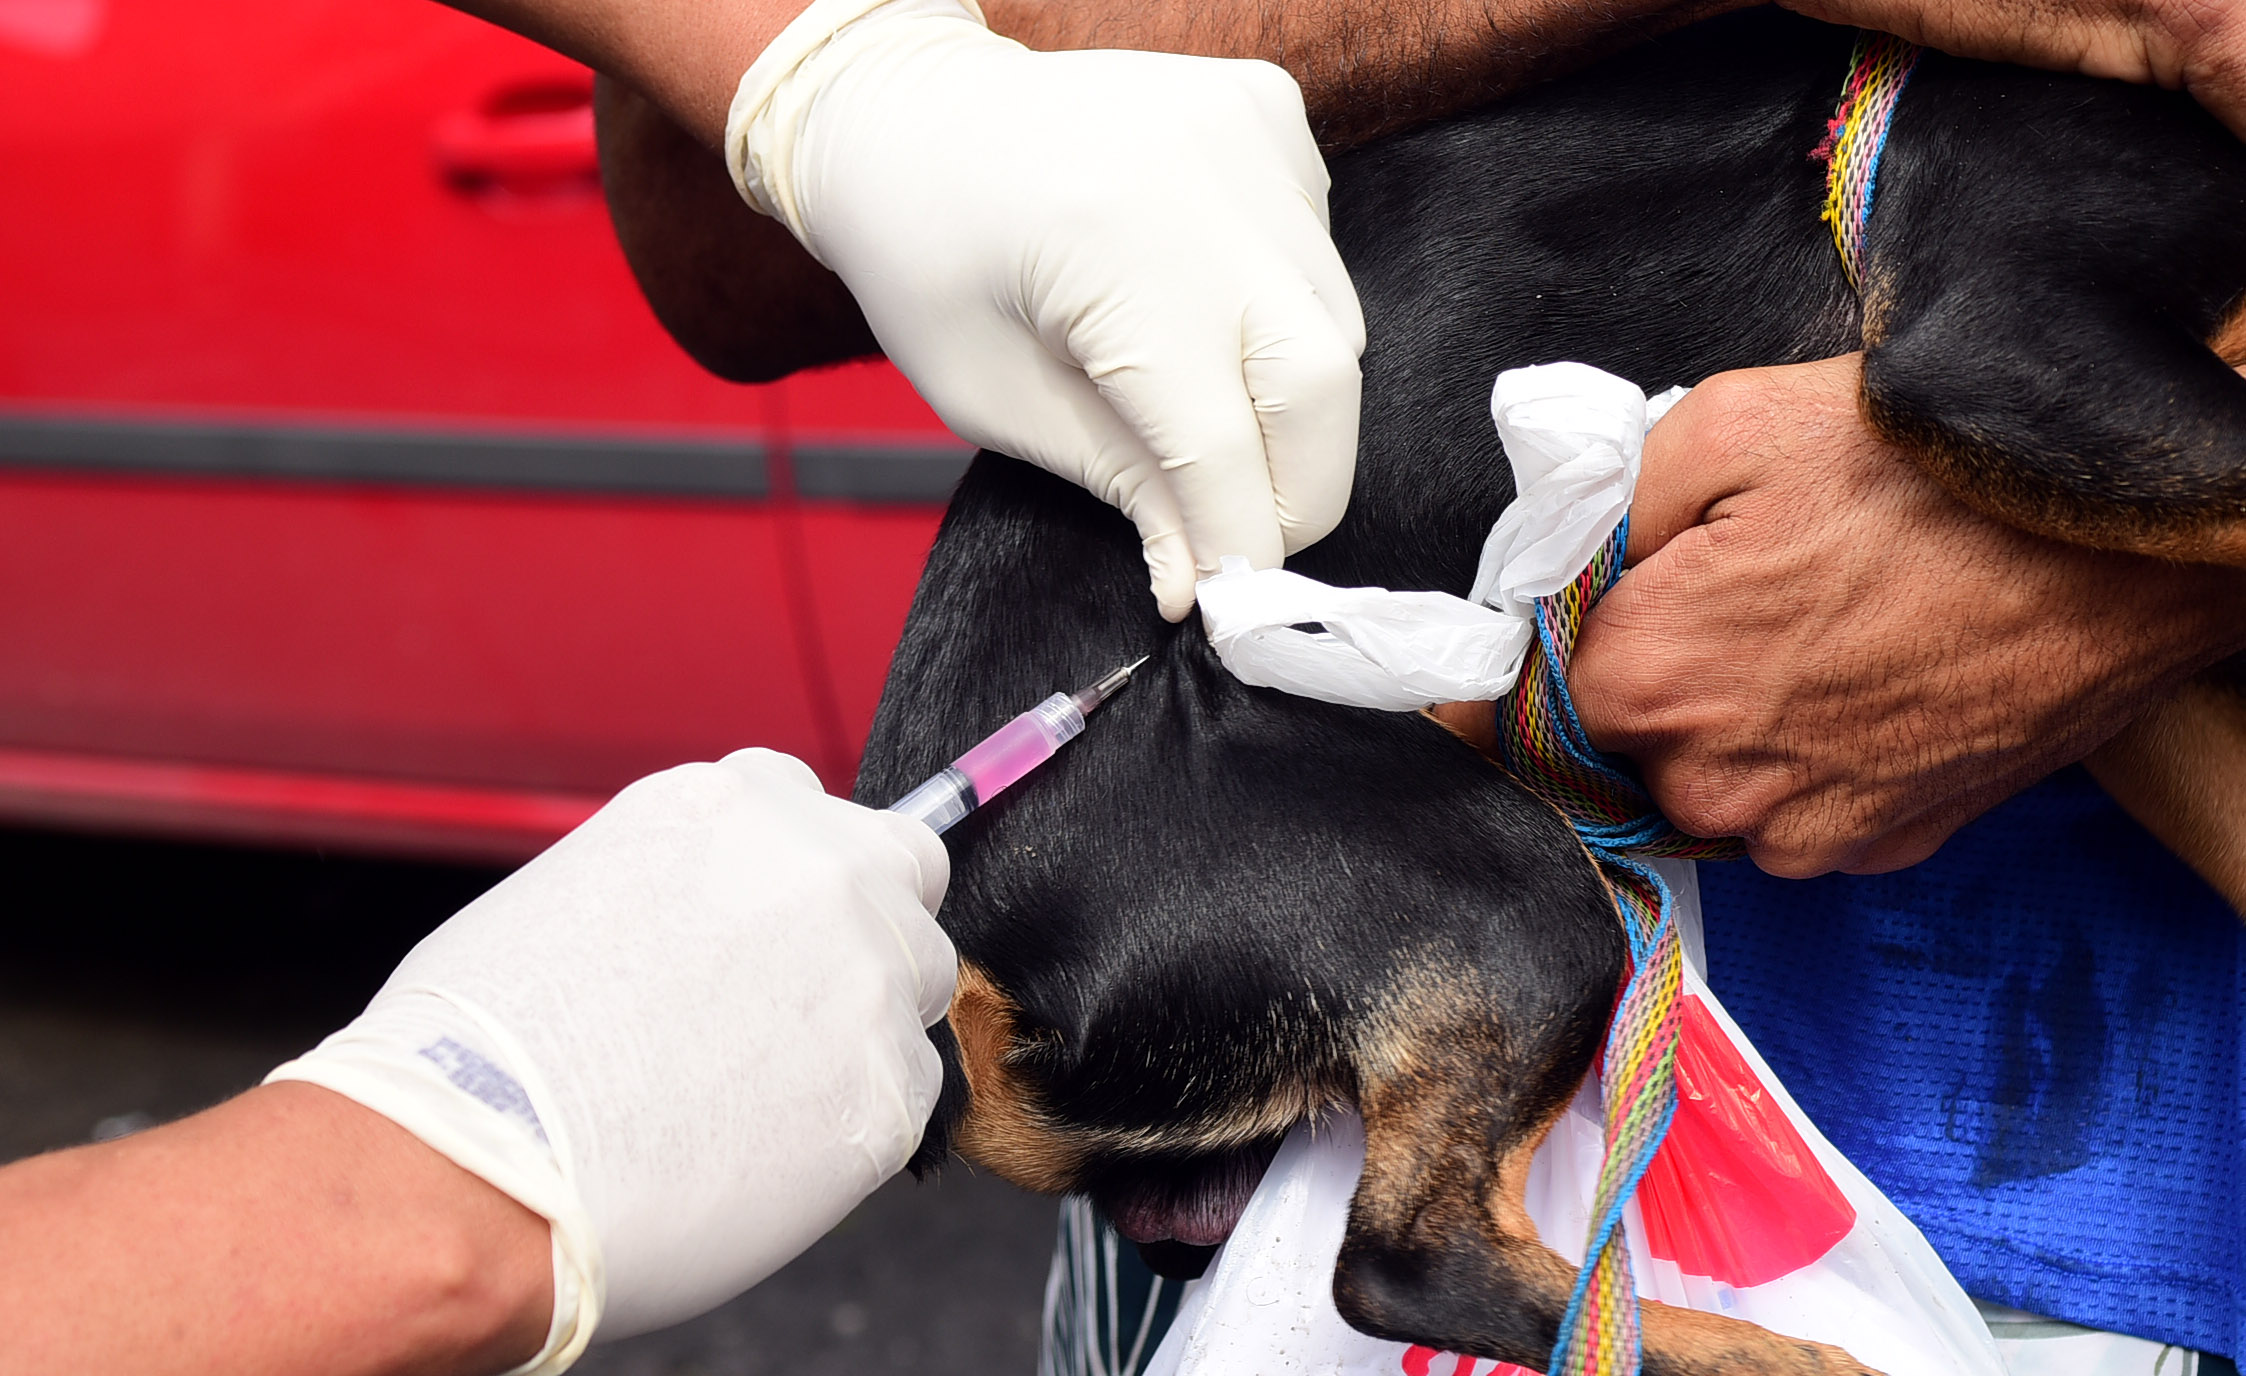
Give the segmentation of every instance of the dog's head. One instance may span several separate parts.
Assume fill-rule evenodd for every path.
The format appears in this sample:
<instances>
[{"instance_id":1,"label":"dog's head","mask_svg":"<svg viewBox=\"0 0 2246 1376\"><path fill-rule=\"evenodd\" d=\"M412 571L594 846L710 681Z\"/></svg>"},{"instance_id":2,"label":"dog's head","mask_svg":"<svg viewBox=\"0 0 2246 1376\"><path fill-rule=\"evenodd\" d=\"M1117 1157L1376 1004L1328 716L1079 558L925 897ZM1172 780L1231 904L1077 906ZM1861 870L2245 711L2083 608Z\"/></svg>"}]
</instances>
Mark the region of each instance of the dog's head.
<instances>
[{"instance_id":1,"label":"dog's head","mask_svg":"<svg viewBox=\"0 0 2246 1376\"><path fill-rule=\"evenodd\" d=\"M955 1146L1021 1185L1091 1193L1134 1240L1199 1245L1222 1239L1280 1136L1322 1102L1352 1100L1361 1066L1429 999L1460 999L1464 971L1493 1008L1534 1007L1554 989L1591 989L1591 1033L1611 991L1620 951L1602 891L1567 827L1443 726L1418 715L1340 707L1241 684L1218 662L1195 621L1171 626L1156 615L1130 524L1085 493L1027 466L986 454L955 499L900 647L858 784L861 802L888 803L1026 705L1145 655L1148 662L1057 757L947 834L955 873L941 916L967 966L944 1049L947 1090L915 1165L927 1167Z\"/></svg>"}]
</instances>

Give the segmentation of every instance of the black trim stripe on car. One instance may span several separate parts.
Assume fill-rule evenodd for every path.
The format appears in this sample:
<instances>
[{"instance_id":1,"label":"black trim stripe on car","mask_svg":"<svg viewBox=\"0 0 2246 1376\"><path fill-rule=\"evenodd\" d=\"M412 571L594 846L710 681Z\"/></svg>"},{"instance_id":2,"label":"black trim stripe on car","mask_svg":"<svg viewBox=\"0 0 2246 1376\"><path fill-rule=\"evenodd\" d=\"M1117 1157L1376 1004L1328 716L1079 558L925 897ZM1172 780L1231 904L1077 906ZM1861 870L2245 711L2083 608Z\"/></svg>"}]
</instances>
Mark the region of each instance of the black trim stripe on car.
<instances>
[{"instance_id":1,"label":"black trim stripe on car","mask_svg":"<svg viewBox=\"0 0 2246 1376\"><path fill-rule=\"evenodd\" d=\"M0 467L264 478L295 481L390 484L625 494L760 498L772 495L768 447L758 439L697 439L316 425L155 421L17 415L0 417ZM805 498L873 502L940 502L947 499L973 452L964 445L819 442L792 446L790 456L796 491Z\"/></svg>"},{"instance_id":2,"label":"black trim stripe on car","mask_svg":"<svg viewBox=\"0 0 2246 1376\"><path fill-rule=\"evenodd\" d=\"M795 444L790 451L795 489L802 498L886 502L947 502L976 451L963 444L944 448L932 445L894 446L819 442Z\"/></svg>"}]
</instances>

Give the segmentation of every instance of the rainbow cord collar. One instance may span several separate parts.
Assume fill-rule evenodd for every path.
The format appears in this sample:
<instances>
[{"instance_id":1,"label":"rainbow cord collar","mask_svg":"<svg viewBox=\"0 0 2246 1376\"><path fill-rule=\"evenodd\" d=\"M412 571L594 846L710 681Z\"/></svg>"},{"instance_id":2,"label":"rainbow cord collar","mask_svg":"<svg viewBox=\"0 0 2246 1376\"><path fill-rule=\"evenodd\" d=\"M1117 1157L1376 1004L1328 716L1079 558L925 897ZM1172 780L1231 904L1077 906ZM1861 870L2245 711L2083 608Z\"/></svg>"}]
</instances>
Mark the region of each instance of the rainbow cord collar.
<instances>
[{"instance_id":1,"label":"rainbow cord collar","mask_svg":"<svg viewBox=\"0 0 2246 1376\"><path fill-rule=\"evenodd\" d=\"M1830 227L1849 284L1861 294L1865 231L1873 206L1877 173L1897 104L1923 49L1891 35L1864 31L1858 37L1836 112L1812 157L1827 162L1827 194L1821 217Z\"/></svg>"},{"instance_id":2,"label":"rainbow cord collar","mask_svg":"<svg viewBox=\"0 0 2246 1376\"><path fill-rule=\"evenodd\" d=\"M1621 1226L1624 1209L1666 1134L1676 1106L1675 1062L1682 992L1682 957L1670 889L1644 856L1726 860L1744 853L1736 838L1692 838L1670 826L1627 764L1593 747L1573 707L1565 676L1584 618L1621 576L1628 529L1627 516L1572 585L1537 603L1537 635L1513 692L1498 708L1499 754L1508 772L1565 816L1608 882L1628 943L1630 968L1607 1030L1600 1067L1605 1153L1595 1186L1586 1264L1579 1272L1547 1370L1551 1376L1638 1376L1642 1358L1635 1287ZM1824 213L1850 284L1860 292L1865 232L1892 115L1922 49L1891 35L1860 33L1835 115L1813 156L1829 164Z\"/></svg>"},{"instance_id":3,"label":"rainbow cord collar","mask_svg":"<svg viewBox=\"0 0 2246 1376\"><path fill-rule=\"evenodd\" d=\"M1536 637L1513 692L1498 708L1499 757L1507 772L1564 815L1606 879L1627 939L1630 969L1608 1026L1599 1070L1606 1152L1595 1185L1586 1264L1579 1272L1547 1371L1553 1376L1634 1376L1640 1369L1640 1340L1635 1286L1621 1224L1625 1206L1664 1139L1676 1107L1675 1054L1680 1026L1682 958L1670 888L1642 856L1727 859L1743 853L1736 839L1690 837L1667 822L1626 763L1593 747L1572 705L1565 676L1584 618L1621 576L1629 525L1627 516L1573 584L1536 603Z\"/></svg>"},{"instance_id":4,"label":"rainbow cord collar","mask_svg":"<svg viewBox=\"0 0 2246 1376\"><path fill-rule=\"evenodd\" d=\"M1628 942L1631 968L1609 1024L1600 1069L1606 1152L1595 1187L1586 1265L1580 1270L1547 1371L1554 1376L1637 1376L1641 1357L1635 1287L1620 1224L1625 1206L1665 1137L1675 1106L1674 1059L1679 1027L1682 963L1669 888L1642 857L1729 858L1742 853L1737 840L1686 837L1667 822L1626 764L1592 747L1574 711L1564 676L1584 617L1620 576L1628 525L1626 517L1574 584L1537 604L1537 638L1513 693L1498 711L1501 758L1509 772L1565 815L1608 881ZM1838 108L1814 156L1829 164L1824 214L1851 286L1861 291L1862 254L1879 164L1896 106L1922 50L1890 35L1863 32L1855 44Z\"/></svg>"}]
</instances>

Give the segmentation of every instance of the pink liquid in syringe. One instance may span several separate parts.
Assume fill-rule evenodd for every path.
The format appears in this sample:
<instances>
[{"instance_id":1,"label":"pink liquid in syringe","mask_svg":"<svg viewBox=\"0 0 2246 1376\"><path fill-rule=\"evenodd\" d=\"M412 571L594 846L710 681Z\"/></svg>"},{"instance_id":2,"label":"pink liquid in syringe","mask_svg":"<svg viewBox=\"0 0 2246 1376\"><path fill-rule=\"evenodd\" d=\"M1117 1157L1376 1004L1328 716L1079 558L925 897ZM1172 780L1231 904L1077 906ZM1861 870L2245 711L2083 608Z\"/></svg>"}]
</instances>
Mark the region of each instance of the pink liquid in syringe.
<instances>
[{"instance_id":1,"label":"pink liquid in syringe","mask_svg":"<svg viewBox=\"0 0 2246 1376\"><path fill-rule=\"evenodd\" d=\"M986 802L1049 758L1083 729L1084 718L1066 694L1057 694L1027 712L1022 713L954 761L954 767L967 776L975 791L977 805Z\"/></svg>"},{"instance_id":2,"label":"pink liquid in syringe","mask_svg":"<svg viewBox=\"0 0 2246 1376\"><path fill-rule=\"evenodd\" d=\"M1145 662L1144 657L1073 693L1055 694L1012 720L890 806L891 811L922 821L939 835L1044 762L1084 729L1085 717L1128 683L1133 672Z\"/></svg>"}]
</instances>

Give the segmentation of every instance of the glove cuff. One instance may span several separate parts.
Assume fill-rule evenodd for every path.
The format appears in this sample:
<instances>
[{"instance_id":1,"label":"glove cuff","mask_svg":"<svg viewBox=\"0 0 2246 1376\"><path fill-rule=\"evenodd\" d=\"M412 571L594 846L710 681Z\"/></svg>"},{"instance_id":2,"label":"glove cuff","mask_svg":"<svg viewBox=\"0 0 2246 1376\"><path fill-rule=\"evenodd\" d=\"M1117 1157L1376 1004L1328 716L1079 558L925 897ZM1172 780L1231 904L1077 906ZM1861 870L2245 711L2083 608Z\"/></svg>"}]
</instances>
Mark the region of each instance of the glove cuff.
<instances>
[{"instance_id":1,"label":"glove cuff","mask_svg":"<svg viewBox=\"0 0 2246 1376\"><path fill-rule=\"evenodd\" d=\"M846 31L858 29L868 20L961 19L988 30L978 0L813 0L770 44L743 75L730 106L722 151L736 189L751 207L782 222L817 257L798 207L794 174L795 152L813 103L825 78L822 62Z\"/></svg>"},{"instance_id":2,"label":"glove cuff","mask_svg":"<svg viewBox=\"0 0 2246 1376\"><path fill-rule=\"evenodd\" d=\"M365 1013L304 1056L275 1068L263 1082L296 1081L320 1085L391 1119L436 1151L549 1221L555 1282L553 1310L546 1341L535 1356L505 1376L559 1376L583 1354L601 1317L605 1295L602 1253L592 1222L571 1178L567 1142L559 1137L561 1122L529 1057L502 1026L461 1000L432 989L385 989Z\"/></svg>"}]
</instances>

